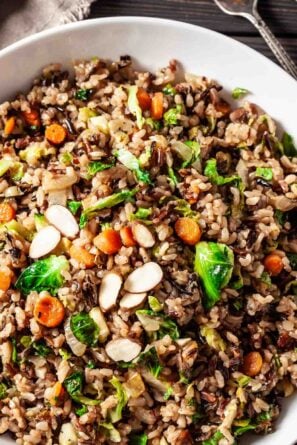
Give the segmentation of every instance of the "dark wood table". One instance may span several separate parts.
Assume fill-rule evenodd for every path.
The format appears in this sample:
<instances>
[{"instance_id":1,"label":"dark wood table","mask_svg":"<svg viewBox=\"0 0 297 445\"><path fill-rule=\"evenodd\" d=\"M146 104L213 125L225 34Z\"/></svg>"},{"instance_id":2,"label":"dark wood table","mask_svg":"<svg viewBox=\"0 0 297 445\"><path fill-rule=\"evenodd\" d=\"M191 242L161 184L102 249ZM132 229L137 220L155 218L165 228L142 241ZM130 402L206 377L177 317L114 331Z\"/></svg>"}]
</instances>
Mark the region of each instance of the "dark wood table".
<instances>
[{"instance_id":1,"label":"dark wood table","mask_svg":"<svg viewBox=\"0 0 297 445\"><path fill-rule=\"evenodd\" d=\"M222 13L217 7L212 0L98 0L93 4L90 18L112 16L134 15L165 18L178 20L202 26L222 33L232 37L254 48L271 59L275 61L274 57L270 50L254 28L247 20L240 18L228 16ZM275 34L280 40L297 65L297 0L259 0L259 10L262 16Z\"/></svg>"}]
</instances>

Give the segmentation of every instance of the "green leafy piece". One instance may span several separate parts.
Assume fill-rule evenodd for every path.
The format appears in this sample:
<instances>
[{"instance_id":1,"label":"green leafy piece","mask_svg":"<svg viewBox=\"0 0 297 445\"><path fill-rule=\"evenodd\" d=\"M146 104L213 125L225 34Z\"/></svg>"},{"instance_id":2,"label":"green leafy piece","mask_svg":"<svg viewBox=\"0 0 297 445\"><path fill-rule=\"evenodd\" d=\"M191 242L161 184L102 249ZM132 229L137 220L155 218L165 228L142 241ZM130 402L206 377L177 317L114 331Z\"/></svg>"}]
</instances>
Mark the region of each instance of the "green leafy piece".
<instances>
[{"instance_id":1,"label":"green leafy piece","mask_svg":"<svg viewBox=\"0 0 297 445\"><path fill-rule=\"evenodd\" d=\"M117 406L109 412L109 416L112 423L115 423L122 419L122 412L128 401L128 397L125 390L124 390L123 386L118 379L114 376L110 381L111 385L115 388L116 392L116 396L118 401Z\"/></svg>"},{"instance_id":2,"label":"green leafy piece","mask_svg":"<svg viewBox=\"0 0 297 445\"><path fill-rule=\"evenodd\" d=\"M162 371L163 367L160 363L158 355L155 346L152 346L146 351L140 354L138 359L137 360L137 364L139 364L142 366L146 367L149 371L154 377L158 378L160 374Z\"/></svg>"},{"instance_id":3,"label":"green leafy piece","mask_svg":"<svg viewBox=\"0 0 297 445\"><path fill-rule=\"evenodd\" d=\"M256 418L256 422L259 423L267 421L269 421L273 418L272 417L271 411L265 411L267 412L263 412L259 414Z\"/></svg>"},{"instance_id":4,"label":"green leafy piece","mask_svg":"<svg viewBox=\"0 0 297 445\"><path fill-rule=\"evenodd\" d=\"M243 88L238 87L234 89L233 88L232 95L233 99L238 99L248 94L249 92L248 90Z\"/></svg>"},{"instance_id":5,"label":"green leafy piece","mask_svg":"<svg viewBox=\"0 0 297 445\"><path fill-rule=\"evenodd\" d=\"M289 134L285 132L283 135L282 142L284 153L285 155L289 157L293 157L297 156L297 150L293 137Z\"/></svg>"},{"instance_id":6,"label":"green leafy piece","mask_svg":"<svg viewBox=\"0 0 297 445\"><path fill-rule=\"evenodd\" d=\"M152 311L157 312L159 312L163 310L164 305L160 303L160 301L154 296L149 296L148 298L148 302L150 307Z\"/></svg>"},{"instance_id":7,"label":"green leafy piece","mask_svg":"<svg viewBox=\"0 0 297 445\"><path fill-rule=\"evenodd\" d=\"M175 108L171 108L167 111L164 113L163 118L166 125L177 125L180 115L182 112L182 107L181 105L177 105Z\"/></svg>"},{"instance_id":8,"label":"green leafy piece","mask_svg":"<svg viewBox=\"0 0 297 445\"><path fill-rule=\"evenodd\" d=\"M256 170L256 176L262 178L267 181L271 181L273 178L273 173L272 168L268 167L257 167Z\"/></svg>"},{"instance_id":9,"label":"green leafy piece","mask_svg":"<svg viewBox=\"0 0 297 445\"><path fill-rule=\"evenodd\" d=\"M139 105L139 103L137 97L138 87L134 85L128 87L128 106L129 110L136 118L137 125L139 129L141 129L145 121L145 120L142 115L142 111Z\"/></svg>"},{"instance_id":10,"label":"green leafy piece","mask_svg":"<svg viewBox=\"0 0 297 445\"><path fill-rule=\"evenodd\" d=\"M12 166L14 162L12 160L6 159L1 159L0 162L0 177L2 177Z\"/></svg>"},{"instance_id":11,"label":"green leafy piece","mask_svg":"<svg viewBox=\"0 0 297 445\"><path fill-rule=\"evenodd\" d=\"M160 325L160 328L158 332L158 336L159 338L163 338L164 336L168 335L174 340L178 339L180 337L180 333L178 328L176 324L170 317L164 316L164 317Z\"/></svg>"},{"instance_id":12,"label":"green leafy piece","mask_svg":"<svg viewBox=\"0 0 297 445\"><path fill-rule=\"evenodd\" d=\"M91 399L83 395L83 391L84 379L83 373L79 371L77 371L68 376L64 381L64 385L70 397L76 402L85 405L94 406L100 404L100 401L98 400Z\"/></svg>"},{"instance_id":13,"label":"green leafy piece","mask_svg":"<svg viewBox=\"0 0 297 445\"><path fill-rule=\"evenodd\" d=\"M297 270L297 254L295 253L287 253L287 256L290 262L290 264L293 270Z\"/></svg>"},{"instance_id":14,"label":"green leafy piece","mask_svg":"<svg viewBox=\"0 0 297 445\"><path fill-rule=\"evenodd\" d=\"M34 216L34 221L36 230L38 231L45 227L49 224L44 214L39 213L35 213Z\"/></svg>"},{"instance_id":15,"label":"green leafy piece","mask_svg":"<svg viewBox=\"0 0 297 445\"><path fill-rule=\"evenodd\" d=\"M94 362L90 361L89 361L86 366L87 368L91 369L95 369L96 368L96 364Z\"/></svg>"},{"instance_id":16,"label":"green leafy piece","mask_svg":"<svg viewBox=\"0 0 297 445\"><path fill-rule=\"evenodd\" d=\"M20 151L19 154L20 159L27 162L30 166L31 165L35 166L39 160L43 157L49 156L53 151L53 149L51 148L46 147L43 143L36 142L29 145L25 149Z\"/></svg>"},{"instance_id":17,"label":"green leafy piece","mask_svg":"<svg viewBox=\"0 0 297 445\"><path fill-rule=\"evenodd\" d=\"M151 208L145 208L139 207L136 212L132 215L132 219L134 220L139 219L144 220L148 219L148 217L152 215L153 211L153 209Z\"/></svg>"},{"instance_id":18,"label":"green leafy piece","mask_svg":"<svg viewBox=\"0 0 297 445\"><path fill-rule=\"evenodd\" d=\"M239 426L234 428L234 436L237 437L238 437L244 434L249 431L255 430L257 427L257 425L249 424L248 424L244 426Z\"/></svg>"},{"instance_id":19,"label":"green leafy piece","mask_svg":"<svg viewBox=\"0 0 297 445\"><path fill-rule=\"evenodd\" d=\"M25 347L25 348L29 348L32 344L32 337L30 336L22 336L20 339L20 341L21 345Z\"/></svg>"},{"instance_id":20,"label":"green leafy piece","mask_svg":"<svg viewBox=\"0 0 297 445\"><path fill-rule=\"evenodd\" d=\"M201 147L199 143L200 142L189 140L187 141L185 141L185 145L186 145L191 148L192 152L192 157L191 162L192 166L196 161L200 159Z\"/></svg>"},{"instance_id":21,"label":"green leafy piece","mask_svg":"<svg viewBox=\"0 0 297 445\"><path fill-rule=\"evenodd\" d=\"M89 220L96 216L98 212L106 208L111 208L121 203L130 199L137 193L137 189L131 190L133 191L125 190L100 199L93 205L85 209L82 213L80 219L80 228L84 228Z\"/></svg>"},{"instance_id":22,"label":"green leafy piece","mask_svg":"<svg viewBox=\"0 0 297 445\"><path fill-rule=\"evenodd\" d=\"M232 280L230 282L230 287L237 290L241 289L244 285L241 269L240 265L236 264L235 264L233 272Z\"/></svg>"},{"instance_id":23,"label":"green leafy piece","mask_svg":"<svg viewBox=\"0 0 297 445\"><path fill-rule=\"evenodd\" d=\"M79 121L88 122L89 119L96 116L96 112L93 110L87 107L81 107L83 108L79 108L78 119Z\"/></svg>"},{"instance_id":24,"label":"green leafy piece","mask_svg":"<svg viewBox=\"0 0 297 445\"><path fill-rule=\"evenodd\" d=\"M18 354L17 350L16 339L14 338L11 339L12 347L12 352L11 359L14 364L17 364L18 362Z\"/></svg>"},{"instance_id":25,"label":"green leafy piece","mask_svg":"<svg viewBox=\"0 0 297 445\"><path fill-rule=\"evenodd\" d=\"M163 396L164 400L168 400L171 396L173 393L173 389L170 385Z\"/></svg>"},{"instance_id":26,"label":"green leafy piece","mask_svg":"<svg viewBox=\"0 0 297 445\"><path fill-rule=\"evenodd\" d=\"M140 322L144 328L148 333L155 333L156 338L160 339L167 335L169 335L174 341L180 337L180 333L178 328L175 322L169 317L162 313L156 313L151 310L144 309L136 311L136 315Z\"/></svg>"},{"instance_id":27,"label":"green leafy piece","mask_svg":"<svg viewBox=\"0 0 297 445\"><path fill-rule=\"evenodd\" d=\"M73 155L69 152L62 152L59 158L60 162L67 166L70 166L72 163L73 159Z\"/></svg>"},{"instance_id":28,"label":"green leafy piece","mask_svg":"<svg viewBox=\"0 0 297 445\"><path fill-rule=\"evenodd\" d=\"M193 218L197 217L197 212L195 212L192 210L190 205L186 200L182 199L178 199L174 208L176 212L177 212L183 216Z\"/></svg>"},{"instance_id":29,"label":"green leafy piece","mask_svg":"<svg viewBox=\"0 0 297 445\"><path fill-rule=\"evenodd\" d=\"M77 215L76 214L81 207L82 206L82 202L80 201L68 201L67 204L67 206L73 215Z\"/></svg>"},{"instance_id":30,"label":"green leafy piece","mask_svg":"<svg viewBox=\"0 0 297 445\"><path fill-rule=\"evenodd\" d=\"M202 445L218 445L220 440L225 436L219 431L217 431L211 438L202 442Z\"/></svg>"},{"instance_id":31,"label":"green leafy piece","mask_svg":"<svg viewBox=\"0 0 297 445\"><path fill-rule=\"evenodd\" d=\"M226 348L226 343L217 331L217 330L213 328L206 325L200 327L200 332L203 337L204 337L206 341L209 346L217 351L221 351L224 352Z\"/></svg>"},{"instance_id":32,"label":"green leafy piece","mask_svg":"<svg viewBox=\"0 0 297 445\"><path fill-rule=\"evenodd\" d=\"M3 224L0 225L0 232L9 232L14 233L20 236L29 241L33 241L32 240L33 233L28 230L19 222L15 220L12 220L7 223Z\"/></svg>"},{"instance_id":33,"label":"green leafy piece","mask_svg":"<svg viewBox=\"0 0 297 445\"><path fill-rule=\"evenodd\" d=\"M114 166L114 164L112 163L104 163L97 161L93 161L89 163L87 170L88 179L93 177L96 173L103 171L110 168Z\"/></svg>"},{"instance_id":34,"label":"green leafy piece","mask_svg":"<svg viewBox=\"0 0 297 445\"><path fill-rule=\"evenodd\" d=\"M92 90L90 89L80 89L76 91L75 95L75 99L77 99L83 101L87 101L89 98L92 92Z\"/></svg>"},{"instance_id":35,"label":"green leafy piece","mask_svg":"<svg viewBox=\"0 0 297 445\"><path fill-rule=\"evenodd\" d=\"M170 180L170 181L174 187L179 183L179 181L176 174L175 173L173 168L168 166L168 176Z\"/></svg>"},{"instance_id":36,"label":"green leafy piece","mask_svg":"<svg viewBox=\"0 0 297 445\"><path fill-rule=\"evenodd\" d=\"M268 272L264 271L261 276L260 279L262 282L269 286L273 285L272 284L271 278Z\"/></svg>"},{"instance_id":37,"label":"green leafy piece","mask_svg":"<svg viewBox=\"0 0 297 445\"><path fill-rule=\"evenodd\" d=\"M47 258L37 261L33 263L22 272L15 285L17 289L27 295L32 291L41 292L46 290L54 294L56 293L59 288L63 285L64 281L63 272L69 269L69 264L67 260L64 256L57 256L53 255Z\"/></svg>"},{"instance_id":38,"label":"green leafy piece","mask_svg":"<svg viewBox=\"0 0 297 445\"><path fill-rule=\"evenodd\" d=\"M88 411L88 410L87 406L83 405L82 406L76 409L75 412L78 416L81 416L87 413Z\"/></svg>"},{"instance_id":39,"label":"green leafy piece","mask_svg":"<svg viewBox=\"0 0 297 445\"><path fill-rule=\"evenodd\" d=\"M283 212L277 209L276 209L274 213L275 218L279 225L282 226L285 224L286 220L286 213Z\"/></svg>"},{"instance_id":40,"label":"green leafy piece","mask_svg":"<svg viewBox=\"0 0 297 445\"><path fill-rule=\"evenodd\" d=\"M196 245L196 250L194 266L195 271L199 276L202 282L205 293L204 300L204 304L207 309L211 308L220 300L220 292L229 282L232 275L234 264L234 255L232 250L227 245L213 242L201 242Z\"/></svg>"},{"instance_id":41,"label":"green leafy piece","mask_svg":"<svg viewBox=\"0 0 297 445\"><path fill-rule=\"evenodd\" d=\"M71 316L70 320L70 324L71 330L74 335L80 342L89 346L93 346L97 343L99 332L99 327L92 318L86 312L81 312Z\"/></svg>"},{"instance_id":42,"label":"green leafy piece","mask_svg":"<svg viewBox=\"0 0 297 445\"><path fill-rule=\"evenodd\" d=\"M160 131L162 128L162 121L155 120L151 118L146 118L145 121L146 124L150 126L153 130Z\"/></svg>"},{"instance_id":43,"label":"green leafy piece","mask_svg":"<svg viewBox=\"0 0 297 445\"><path fill-rule=\"evenodd\" d=\"M169 83L162 89L164 90L162 90L165 95L169 95L174 96L176 93L176 89Z\"/></svg>"},{"instance_id":44,"label":"green leafy piece","mask_svg":"<svg viewBox=\"0 0 297 445\"><path fill-rule=\"evenodd\" d=\"M152 184L149 173L141 168L139 161L130 151L124 148L120 148L115 154L117 158L125 167L134 172L135 175L138 180L146 184Z\"/></svg>"},{"instance_id":45,"label":"green leafy piece","mask_svg":"<svg viewBox=\"0 0 297 445\"><path fill-rule=\"evenodd\" d=\"M213 158L210 158L206 163L206 165L204 171L204 175L208 177L209 178L211 183L220 186L228 184L233 182L237 182L241 181L240 177L237 175L230 176L228 177L224 177L219 174L217 168L217 160Z\"/></svg>"},{"instance_id":46,"label":"green leafy piece","mask_svg":"<svg viewBox=\"0 0 297 445\"><path fill-rule=\"evenodd\" d=\"M16 182L20 181L23 178L24 174L24 164L23 164L19 162L14 162L14 163L10 170L11 175L11 179Z\"/></svg>"},{"instance_id":47,"label":"green leafy piece","mask_svg":"<svg viewBox=\"0 0 297 445\"><path fill-rule=\"evenodd\" d=\"M244 387L251 381L251 377L244 375L241 376L237 379L239 386L243 388Z\"/></svg>"},{"instance_id":48,"label":"green leafy piece","mask_svg":"<svg viewBox=\"0 0 297 445\"><path fill-rule=\"evenodd\" d=\"M129 440L128 445L147 445L148 441L148 436L145 434L136 435L138 434L132 434L129 438Z\"/></svg>"},{"instance_id":49,"label":"green leafy piece","mask_svg":"<svg viewBox=\"0 0 297 445\"><path fill-rule=\"evenodd\" d=\"M0 382L0 400L2 400L6 398L7 396L7 392L8 388L6 384L2 382Z\"/></svg>"},{"instance_id":50,"label":"green leafy piece","mask_svg":"<svg viewBox=\"0 0 297 445\"><path fill-rule=\"evenodd\" d=\"M58 349L60 350L58 351L63 360L69 360L67 359L71 358L72 354L65 349L64 348L60 348L62 349Z\"/></svg>"},{"instance_id":51,"label":"green leafy piece","mask_svg":"<svg viewBox=\"0 0 297 445\"><path fill-rule=\"evenodd\" d=\"M104 429L105 430L105 434L112 442L119 443L121 442L121 438L120 434L116 428L111 424L113 423L101 423L100 422L99 427Z\"/></svg>"},{"instance_id":52,"label":"green leafy piece","mask_svg":"<svg viewBox=\"0 0 297 445\"><path fill-rule=\"evenodd\" d=\"M47 346L43 340L39 340L41 341L36 341L32 343L32 347L35 351L37 355L44 357L47 357L50 353L51 355L52 351L51 348Z\"/></svg>"}]
</instances>

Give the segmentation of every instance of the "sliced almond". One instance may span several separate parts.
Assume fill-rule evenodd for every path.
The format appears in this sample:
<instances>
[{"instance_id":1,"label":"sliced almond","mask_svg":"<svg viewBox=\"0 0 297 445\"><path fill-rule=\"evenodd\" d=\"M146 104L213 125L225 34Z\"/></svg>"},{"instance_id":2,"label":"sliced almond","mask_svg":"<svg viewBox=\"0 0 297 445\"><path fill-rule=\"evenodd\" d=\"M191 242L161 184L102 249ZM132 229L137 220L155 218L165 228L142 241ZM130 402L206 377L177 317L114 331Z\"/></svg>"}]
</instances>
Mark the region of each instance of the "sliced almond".
<instances>
[{"instance_id":1,"label":"sliced almond","mask_svg":"<svg viewBox=\"0 0 297 445\"><path fill-rule=\"evenodd\" d=\"M163 277L163 272L161 268L157 263L153 262L149 262L134 270L127 278L124 285L125 290L131 293L139 293L146 292L152 289L158 285L161 281Z\"/></svg>"},{"instance_id":2,"label":"sliced almond","mask_svg":"<svg viewBox=\"0 0 297 445\"><path fill-rule=\"evenodd\" d=\"M105 320L104 316L99 307L94 307L89 313L89 315L99 327L99 342L104 342L108 336L110 331Z\"/></svg>"},{"instance_id":3,"label":"sliced almond","mask_svg":"<svg viewBox=\"0 0 297 445\"><path fill-rule=\"evenodd\" d=\"M122 361L126 362L130 362L140 354L141 350L141 345L129 339L125 338L121 338L119 339L110 341L105 348L107 355L113 360L117 362Z\"/></svg>"},{"instance_id":4,"label":"sliced almond","mask_svg":"<svg viewBox=\"0 0 297 445\"><path fill-rule=\"evenodd\" d=\"M65 236L70 238L74 238L79 231L79 227L73 215L67 208L60 205L53 205L49 207L45 213L47 220L53 225Z\"/></svg>"},{"instance_id":5,"label":"sliced almond","mask_svg":"<svg viewBox=\"0 0 297 445\"><path fill-rule=\"evenodd\" d=\"M105 312L112 308L116 303L122 284L122 280L121 276L114 272L109 272L104 275L102 280L99 292L99 304L102 310Z\"/></svg>"},{"instance_id":6,"label":"sliced almond","mask_svg":"<svg viewBox=\"0 0 297 445\"><path fill-rule=\"evenodd\" d=\"M59 243L61 238L61 234L55 227L51 226L46 226L41 229L34 237L30 246L29 255L31 258L36 259L41 257L49 253L56 248Z\"/></svg>"},{"instance_id":7,"label":"sliced almond","mask_svg":"<svg viewBox=\"0 0 297 445\"><path fill-rule=\"evenodd\" d=\"M135 239L137 243L141 246L145 248L149 248L153 247L155 243L155 239L152 233L151 232L145 225L135 222L132 226L132 232Z\"/></svg>"},{"instance_id":8,"label":"sliced almond","mask_svg":"<svg viewBox=\"0 0 297 445\"><path fill-rule=\"evenodd\" d=\"M145 300L147 295L144 291L144 293L132 293L126 292L128 293L125 293L119 304L121 308L126 309L131 309L140 306Z\"/></svg>"}]
</instances>

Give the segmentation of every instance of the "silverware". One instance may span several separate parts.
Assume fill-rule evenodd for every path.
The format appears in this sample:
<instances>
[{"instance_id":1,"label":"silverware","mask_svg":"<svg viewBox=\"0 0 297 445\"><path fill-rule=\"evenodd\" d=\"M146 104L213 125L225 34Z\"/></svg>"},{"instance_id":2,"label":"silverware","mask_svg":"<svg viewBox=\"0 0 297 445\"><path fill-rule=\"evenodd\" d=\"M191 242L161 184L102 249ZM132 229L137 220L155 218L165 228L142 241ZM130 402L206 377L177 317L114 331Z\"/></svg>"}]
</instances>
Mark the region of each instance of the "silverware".
<instances>
[{"instance_id":1,"label":"silverware","mask_svg":"<svg viewBox=\"0 0 297 445\"><path fill-rule=\"evenodd\" d=\"M295 78L297 78L297 66L280 43L260 16L257 9L258 0L214 0L218 7L226 13L230 15L241 16L249 20L258 30L285 70Z\"/></svg>"}]
</instances>

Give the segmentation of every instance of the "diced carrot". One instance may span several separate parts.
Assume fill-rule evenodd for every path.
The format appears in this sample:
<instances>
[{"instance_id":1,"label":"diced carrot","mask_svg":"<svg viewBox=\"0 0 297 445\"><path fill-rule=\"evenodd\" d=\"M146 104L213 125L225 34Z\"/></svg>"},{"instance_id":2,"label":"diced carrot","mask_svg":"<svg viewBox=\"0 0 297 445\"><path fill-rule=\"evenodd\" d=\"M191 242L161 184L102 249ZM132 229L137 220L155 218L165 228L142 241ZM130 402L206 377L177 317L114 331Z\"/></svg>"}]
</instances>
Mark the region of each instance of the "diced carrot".
<instances>
[{"instance_id":1,"label":"diced carrot","mask_svg":"<svg viewBox=\"0 0 297 445\"><path fill-rule=\"evenodd\" d=\"M175 230L177 234L184 242L185 243L191 245L195 245L200 240L201 236L201 230L197 222L191 218L187 217L181 217L176 221L175 226Z\"/></svg>"},{"instance_id":2,"label":"diced carrot","mask_svg":"<svg viewBox=\"0 0 297 445\"><path fill-rule=\"evenodd\" d=\"M64 319L65 315L65 309L63 305L58 298L53 297L49 295L44 296L39 298L36 303L34 309L33 313L35 318L38 322L44 326L51 328L56 327L61 324Z\"/></svg>"},{"instance_id":3,"label":"diced carrot","mask_svg":"<svg viewBox=\"0 0 297 445\"><path fill-rule=\"evenodd\" d=\"M151 116L153 119L160 120L163 116L163 94L162 92L159 92L155 93L152 99L151 108Z\"/></svg>"},{"instance_id":4,"label":"diced carrot","mask_svg":"<svg viewBox=\"0 0 297 445\"><path fill-rule=\"evenodd\" d=\"M131 227L127 226L126 226L120 229L120 235L122 242L125 247L132 247L136 245L136 242L133 236L132 230Z\"/></svg>"},{"instance_id":5,"label":"diced carrot","mask_svg":"<svg viewBox=\"0 0 297 445\"><path fill-rule=\"evenodd\" d=\"M276 253L272 253L265 257L264 262L264 266L266 270L270 275L275 276L279 275L283 269L284 266L280 255Z\"/></svg>"},{"instance_id":6,"label":"diced carrot","mask_svg":"<svg viewBox=\"0 0 297 445\"><path fill-rule=\"evenodd\" d=\"M70 257L74 259L79 263L83 264L86 268L90 268L94 267L95 263L95 256L86 250L85 248L73 245L72 245L69 250Z\"/></svg>"},{"instance_id":7,"label":"diced carrot","mask_svg":"<svg viewBox=\"0 0 297 445\"><path fill-rule=\"evenodd\" d=\"M61 383L60 382L56 382L54 386L51 389L51 394L49 400L50 405L55 406L59 404L62 400L64 395L65 395L65 391Z\"/></svg>"},{"instance_id":8,"label":"diced carrot","mask_svg":"<svg viewBox=\"0 0 297 445\"><path fill-rule=\"evenodd\" d=\"M15 117L13 116L7 120L5 124L4 131L5 135L10 135L13 131L15 127L16 121Z\"/></svg>"},{"instance_id":9,"label":"diced carrot","mask_svg":"<svg viewBox=\"0 0 297 445\"><path fill-rule=\"evenodd\" d=\"M50 142L55 145L59 145L63 143L67 136L67 132L65 128L62 126L58 124L52 124L47 127L46 126L45 135L46 139Z\"/></svg>"},{"instance_id":10,"label":"diced carrot","mask_svg":"<svg viewBox=\"0 0 297 445\"><path fill-rule=\"evenodd\" d=\"M13 206L7 202L2 202L0 205L0 223L6 223L14 219L16 214L16 212Z\"/></svg>"},{"instance_id":11,"label":"diced carrot","mask_svg":"<svg viewBox=\"0 0 297 445\"><path fill-rule=\"evenodd\" d=\"M118 232L111 228L106 228L108 229L103 230L99 235L94 238L94 245L105 254L110 255L117 253L120 249L122 245L121 238Z\"/></svg>"},{"instance_id":12,"label":"diced carrot","mask_svg":"<svg viewBox=\"0 0 297 445\"><path fill-rule=\"evenodd\" d=\"M245 356L243 360L243 370L244 374L249 375L247 376L253 377L259 374L261 370L263 364L263 360L261 355L260 353L256 351L252 351Z\"/></svg>"},{"instance_id":13,"label":"diced carrot","mask_svg":"<svg viewBox=\"0 0 297 445\"><path fill-rule=\"evenodd\" d=\"M5 291L7 291L10 287L11 286L12 274L11 270L7 267L2 267L0 270L0 290Z\"/></svg>"},{"instance_id":14,"label":"diced carrot","mask_svg":"<svg viewBox=\"0 0 297 445\"><path fill-rule=\"evenodd\" d=\"M150 95L147 92L147 91L142 88L139 88L137 92L137 97L139 105L143 112L144 111L149 110L151 106L151 102L152 102Z\"/></svg>"},{"instance_id":15,"label":"diced carrot","mask_svg":"<svg viewBox=\"0 0 297 445\"><path fill-rule=\"evenodd\" d=\"M23 116L25 121L27 125L39 127L41 122L40 121L40 116L38 111L34 109L29 110L31 111L23 112Z\"/></svg>"}]
</instances>

